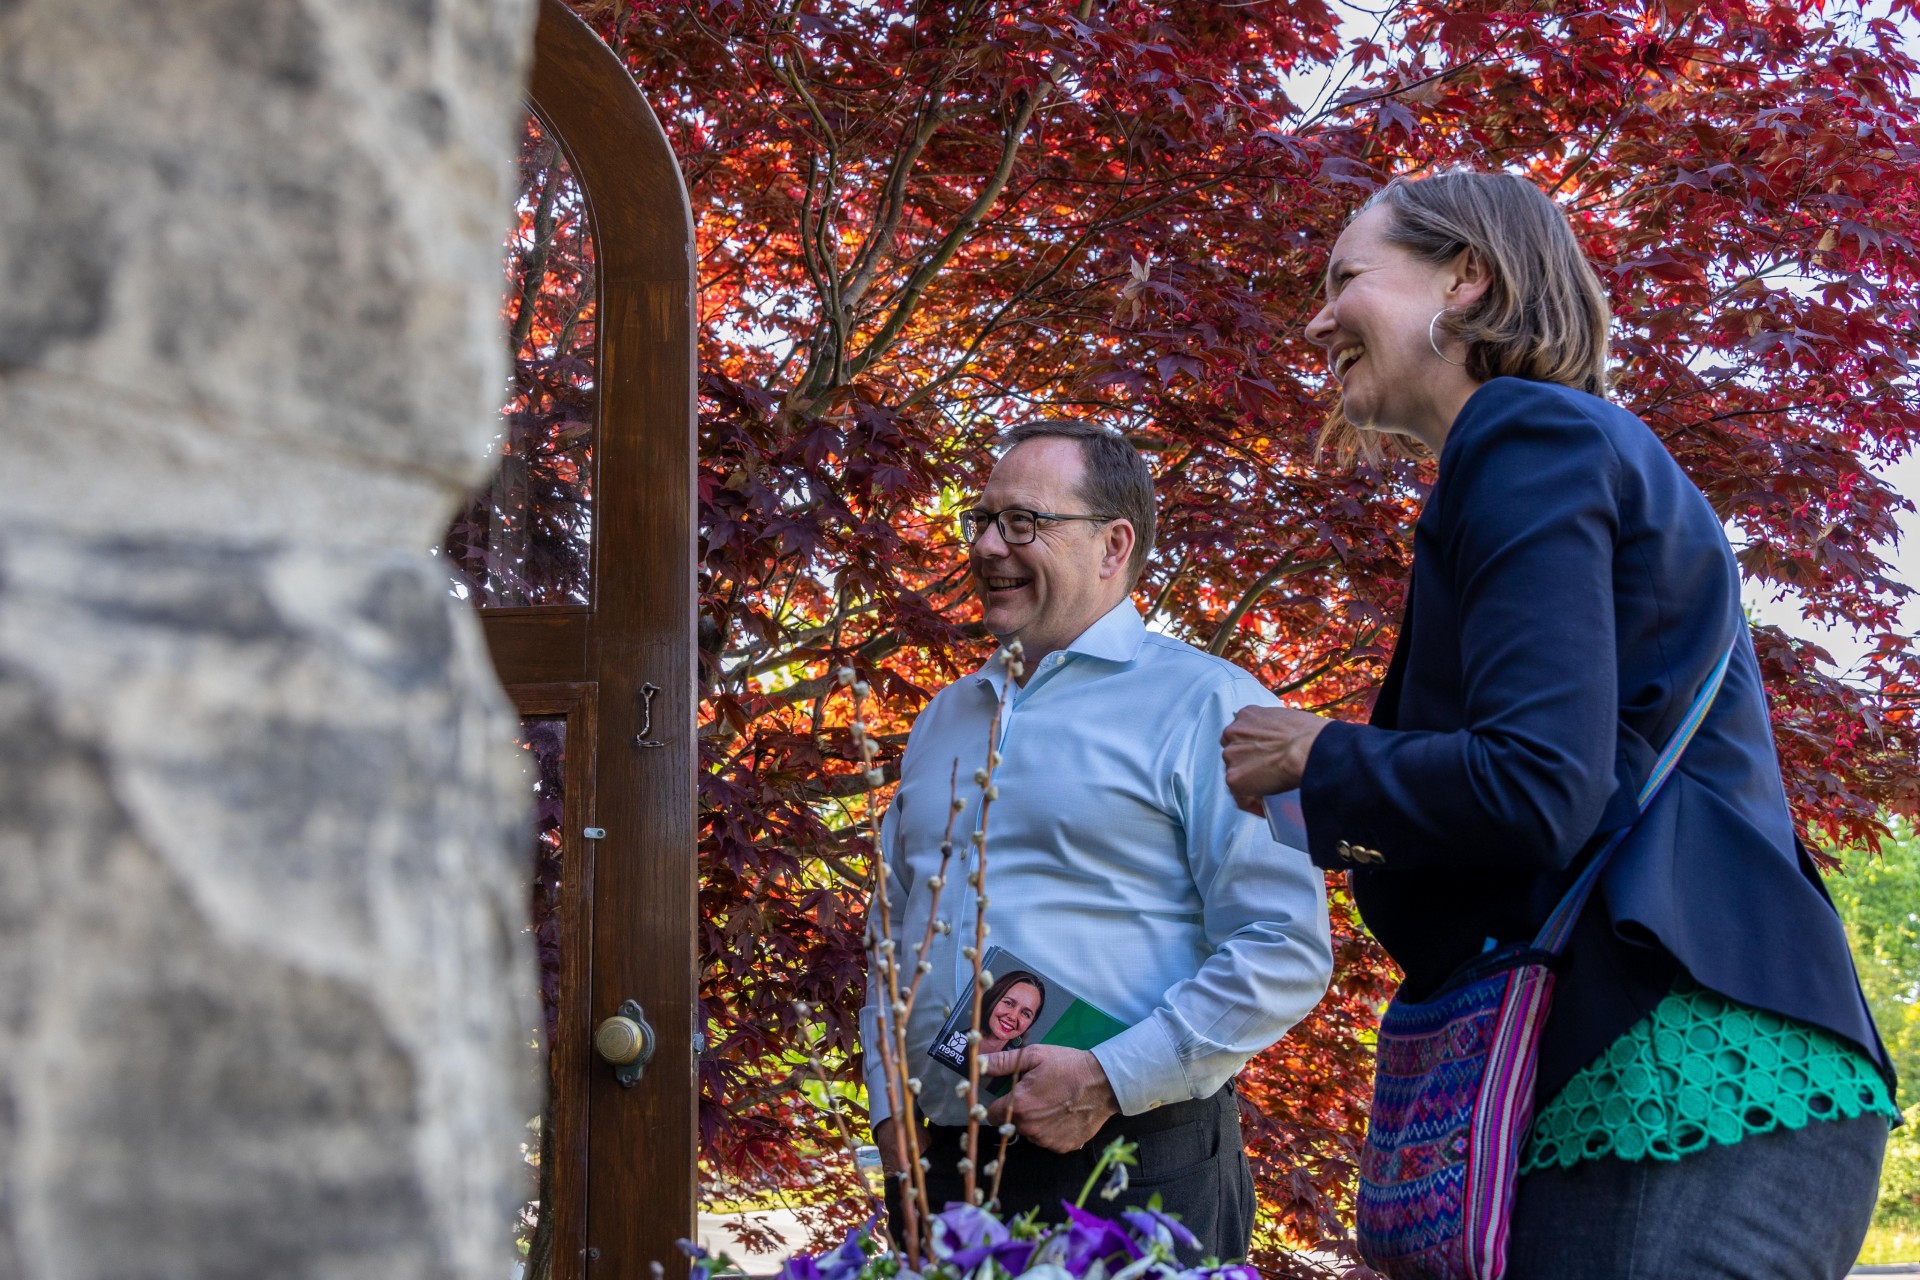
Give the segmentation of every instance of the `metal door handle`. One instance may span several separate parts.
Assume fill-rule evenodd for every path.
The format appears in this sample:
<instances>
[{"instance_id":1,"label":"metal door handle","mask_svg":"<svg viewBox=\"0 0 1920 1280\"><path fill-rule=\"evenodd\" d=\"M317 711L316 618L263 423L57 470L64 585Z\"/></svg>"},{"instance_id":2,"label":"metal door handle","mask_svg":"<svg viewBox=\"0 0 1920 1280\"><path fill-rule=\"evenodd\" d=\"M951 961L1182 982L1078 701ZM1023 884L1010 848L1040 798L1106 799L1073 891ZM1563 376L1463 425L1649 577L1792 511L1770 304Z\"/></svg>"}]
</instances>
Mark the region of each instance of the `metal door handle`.
<instances>
[{"instance_id":1,"label":"metal door handle","mask_svg":"<svg viewBox=\"0 0 1920 1280\"><path fill-rule=\"evenodd\" d=\"M642 699L643 722L634 740L636 747L665 747L667 742L651 738L651 715L653 699L662 689L648 681L639 691Z\"/></svg>"},{"instance_id":2,"label":"metal door handle","mask_svg":"<svg viewBox=\"0 0 1920 1280\"><path fill-rule=\"evenodd\" d=\"M615 1077L623 1087L631 1087L639 1081L646 1066L654 1056L656 1037L639 1004L630 999L622 1002L616 1015L603 1021L595 1031L593 1042L596 1052L614 1068Z\"/></svg>"}]
</instances>

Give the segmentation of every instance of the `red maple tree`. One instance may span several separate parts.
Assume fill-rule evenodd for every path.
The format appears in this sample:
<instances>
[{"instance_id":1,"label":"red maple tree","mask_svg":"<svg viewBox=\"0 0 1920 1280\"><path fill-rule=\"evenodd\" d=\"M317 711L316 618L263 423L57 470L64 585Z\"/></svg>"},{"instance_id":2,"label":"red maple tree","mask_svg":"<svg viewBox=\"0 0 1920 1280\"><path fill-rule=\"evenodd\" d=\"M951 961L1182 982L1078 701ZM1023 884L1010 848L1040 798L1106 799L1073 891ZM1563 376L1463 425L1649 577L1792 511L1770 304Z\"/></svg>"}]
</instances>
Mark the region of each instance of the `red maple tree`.
<instances>
[{"instance_id":1,"label":"red maple tree","mask_svg":"<svg viewBox=\"0 0 1920 1280\"><path fill-rule=\"evenodd\" d=\"M1920 292L1920 131L1901 34L1916 5L1899 0L1882 20L1804 0L1652 0L1568 8L1546 0L1440 0L1396 4L1356 36L1319 0L1237 5L1120 0L574 0L630 64L679 154L698 222L702 324L703 996L711 1045L700 1066L708 1169L733 1185L820 1186L829 1136L803 1060L818 1053L840 1081L857 1081L856 1009L864 983L859 892L868 851L851 819L867 801L830 673L851 663L883 702L889 752L927 696L987 654L950 515L981 482L997 428L1040 413L1092 418L1121 428L1153 459L1163 505L1160 544L1137 596L1155 625L1247 666L1288 699L1338 716L1363 717L1390 648L1427 466L1412 458L1338 471L1313 460L1329 379L1303 337L1328 247L1350 210L1390 176L1459 163L1523 171L1561 200L1610 289L1615 309L1616 398L1652 424L1722 514L1752 581L1798 591L1812 616L1859 627L1874 643L1866 670L1842 682L1802 640L1757 627L1791 798L1799 821L1831 841L1874 842L1884 810L1914 811L1918 660L1897 628L1902 586L1881 559L1904 503L1875 472L1913 446L1920 423L1910 364ZM1281 1242L1336 1239L1365 1106L1372 1019L1394 976L1336 896L1340 971L1326 1004L1246 1073L1251 1146L1264 1201L1258 1259L1279 1266ZM832 1180L824 1197L852 1210L852 1183Z\"/></svg>"}]
</instances>

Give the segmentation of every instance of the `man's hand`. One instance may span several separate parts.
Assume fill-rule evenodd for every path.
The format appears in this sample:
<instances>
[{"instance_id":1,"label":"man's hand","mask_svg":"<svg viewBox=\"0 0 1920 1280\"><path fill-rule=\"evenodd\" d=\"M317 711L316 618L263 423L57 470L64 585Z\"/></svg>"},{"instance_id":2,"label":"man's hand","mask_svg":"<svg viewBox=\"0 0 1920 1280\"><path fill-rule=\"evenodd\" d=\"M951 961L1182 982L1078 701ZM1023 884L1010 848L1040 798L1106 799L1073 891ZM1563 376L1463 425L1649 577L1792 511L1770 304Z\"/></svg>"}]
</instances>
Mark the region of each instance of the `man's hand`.
<instances>
[{"instance_id":1,"label":"man's hand","mask_svg":"<svg viewBox=\"0 0 1920 1280\"><path fill-rule=\"evenodd\" d=\"M1228 788L1241 810L1264 817L1263 797L1300 787L1311 746L1329 720L1294 708L1243 706L1221 736Z\"/></svg>"},{"instance_id":2,"label":"man's hand","mask_svg":"<svg viewBox=\"0 0 1920 1280\"><path fill-rule=\"evenodd\" d=\"M981 1059L983 1075L1019 1075L1011 1091L989 1107L988 1122L996 1126L1012 1120L1021 1136L1048 1150L1063 1153L1081 1149L1119 1109L1116 1096L1097 1058L1090 1051L1059 1046L1038 1045L984 1055Z\"/></svg>"},{"instance_id":3,"label":"man's hand","mask_svg":"<svg viewBox=\"0 0 1920 1280\"><path fill-rule=\"evenodd\" d=\"M891 1177L898 1174L902 1168L900 1152L896 1149L895 1121L891 1116L872 1126L872 1136L879 1151L883 1169Z\"/></svg>"}]
</instances>

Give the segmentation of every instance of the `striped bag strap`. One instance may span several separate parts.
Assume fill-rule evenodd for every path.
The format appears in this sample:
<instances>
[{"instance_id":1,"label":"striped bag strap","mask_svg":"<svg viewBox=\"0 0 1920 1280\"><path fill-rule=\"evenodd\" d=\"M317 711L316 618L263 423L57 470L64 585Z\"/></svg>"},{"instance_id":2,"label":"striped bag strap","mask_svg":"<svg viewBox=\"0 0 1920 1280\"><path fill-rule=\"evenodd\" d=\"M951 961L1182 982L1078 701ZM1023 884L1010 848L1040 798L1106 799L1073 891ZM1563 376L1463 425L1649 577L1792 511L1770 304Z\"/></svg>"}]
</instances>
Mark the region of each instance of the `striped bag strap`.
<instances>
[{"instance_id":1,"label":"striped bag strap","mask_svg":"<svg viewBox=\"0 0 1920 1280\"><path fill-rule=\"evenodd\" d=\"M1735 637L1694 699L1686 715L1662 751L1637 796L1638 814L1644 813L1677 764L1679 758L1705 718L1721 686L1742 630L1736 627ZM1610 857L1637 824L1637 820L1615 832L1592 858L1545 923L1533 943L1535 948L1558 956L1568 942L1574 926Z\"/></svg>"}]
</instances>

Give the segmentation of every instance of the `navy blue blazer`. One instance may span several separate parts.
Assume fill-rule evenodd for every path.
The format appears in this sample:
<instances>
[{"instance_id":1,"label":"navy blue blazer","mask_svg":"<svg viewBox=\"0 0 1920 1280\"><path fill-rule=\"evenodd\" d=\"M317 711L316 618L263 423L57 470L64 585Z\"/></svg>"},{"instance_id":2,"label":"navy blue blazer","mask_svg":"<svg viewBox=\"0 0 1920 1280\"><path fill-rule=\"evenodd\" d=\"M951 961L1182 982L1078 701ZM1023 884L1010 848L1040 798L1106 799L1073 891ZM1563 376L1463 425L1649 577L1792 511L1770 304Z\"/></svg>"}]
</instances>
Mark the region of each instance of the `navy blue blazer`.
<instances>
[{"instance_id":1,"label":"navy blue blazer","mask_svg":"<svg viewBox=\"0 0 1920 1280\"><path fill-rule=\"evenodd\" d=\"M1420 999L1491 939L1530 939L1590 851L1635 816L1637 788L1719 658L1738 635L1725 683L1701 728L1643 820L1617 851L1570 942L1542 1044L1537 1095L1543 1102L1660 1001L1682 971L1734 1000L1827 1028L1862 1048L1892 1083L1891 1067L1860 991L1842 927L1791 822L1731 549L1710 506L1644 422L1599 398L1558 385L1499 377L1476 391L1455 421L1441 453L1437 481L1416 526L1414 564L1403 627L1369 725L1329 724L1312 747L1301 792L1312 858L1323 867L1349 869L1361 918L1403 970L1408 998Z\"/></svg>"}]
</instances>

